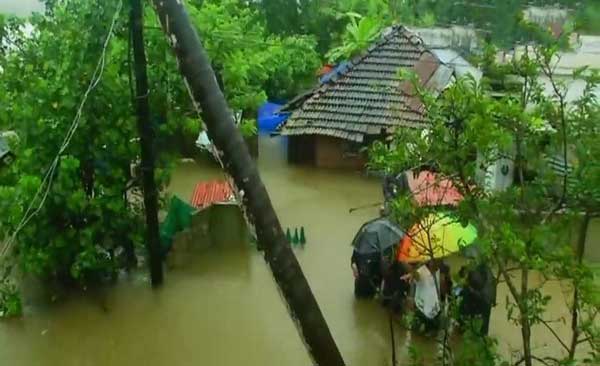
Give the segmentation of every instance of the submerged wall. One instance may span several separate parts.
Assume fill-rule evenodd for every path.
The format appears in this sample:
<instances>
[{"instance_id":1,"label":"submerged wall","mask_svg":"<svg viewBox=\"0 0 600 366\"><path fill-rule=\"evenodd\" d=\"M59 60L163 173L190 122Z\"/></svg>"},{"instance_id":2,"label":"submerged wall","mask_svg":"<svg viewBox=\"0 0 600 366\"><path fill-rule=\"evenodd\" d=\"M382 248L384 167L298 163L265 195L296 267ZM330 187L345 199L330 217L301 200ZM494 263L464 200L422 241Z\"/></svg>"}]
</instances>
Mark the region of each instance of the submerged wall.
<instances>
[{"instance_id":1,"label":"submerged wall","mask_svg":"<svg viewBox=\"0 0 600 366\"><path fill-rule=\"evenodd\" d=\"M166 260L168 268L174 268L185 266L189 261L190 255L196 252L213 248L227 248L246 247L250 244L249 240L250 236L247 226L240 208L236 205L214 205L198 212L193 216L190 228L175 235L173 242L172 248L168 255Z\"/></svg>"},{"instance_id":2,"label":"submerged wall","mask_svg":"<svg viewBox=\"0 0 600 366\"><path fill-rule=\"evenodd\" d=\"M349 141L337 138L325 136L316 136L315 147L315 166L322 168L345 168L359 170L363 169L367 161L359 150L361 146L355 146Z\"/></svg>"}]
</instances>

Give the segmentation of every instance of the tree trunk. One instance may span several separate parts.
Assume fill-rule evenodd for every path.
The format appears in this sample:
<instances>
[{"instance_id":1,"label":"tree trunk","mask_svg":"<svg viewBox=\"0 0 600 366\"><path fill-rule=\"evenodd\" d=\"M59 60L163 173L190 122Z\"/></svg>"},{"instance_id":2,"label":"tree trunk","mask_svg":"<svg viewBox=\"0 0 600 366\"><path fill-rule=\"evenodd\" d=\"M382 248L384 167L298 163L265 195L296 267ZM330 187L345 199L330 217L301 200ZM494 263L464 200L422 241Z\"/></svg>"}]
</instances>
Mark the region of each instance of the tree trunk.
<instances>
[{"instance_id":1,"label":"tree trunk","mask_svg":"<svg viewBox=\"0 0 600 366\"><path fill-rule=\"evenodd\" d=\"M578 326L579 319L579 297L578 284L574 282L573 302L571 312L571 323L572 335L569 350L569 360L574 360L580 333ZM586 213L583 219L580 230L576 250L576 260L578 264L582 263L585 247L590 219L590 215Z\"/></svg>"},{"instance_id":2,"label":"tree trunk","mask_svg":"<svg viewBox=\"0 0 600 366\"><path fill-rule=\"evenodd\" d=\"M162 261L160 247L158 219L158 193L154 177L154 164L155 160L154 143L154 134L150 119L149 96L143 33L143 8L141 0L131 0L131 27L134 56L134 66L136 86L136 108L138 119L138 128L140 136L141 152L141 166L143 186L144 201L147 229L146 245L148 249L152 286L159 286L163 281Z\"/></svg>"},{"instance_id":3,"label":"tree trunk","mask_svg":"<svg viewBox=\"0 0 600 366\"><path fill-rule=\"evenodd\" d=\"M86 154L86 158L82 159L80 166L81 177L82 181L82 185L88 199L91 199L93 195L95 176L95 170L93 158L89 158L92 156L92 152L88 151Z\"/></svg>"},{"instance_id":4,"label":"tree trunk","mask_svg":"<svg viewBox=\"0 0 600 366\"><path fill-rule=\"evenodd\" d=\"M201 106L203 119L208 129L208 135L219 150L223 152L227 171L231 174L238 188L243 191L244 202L254 221L258 238L265 251L265 258L283 295L289 306L293 317L298 321L301 332L311 356L317 365L339 366L344 364L343 360L314 296L296 258L287 242L266 190L240 133L236 127L230 110L218 85L208 57L181 1L177 0L153 0L158 16L178 59L181 72L189 84L195 101Z\"/></svg>"},{"instance_id":5,"label":"tree trunk","mask_svg":"<svg viewBox=\"0 0 600 366\"><path fill-rule=\"evenodd\" d=\"M521 328L523 347L523 355L525 366L532 366L531 339L531 327L529 319L528 310L527 296L528 290L528 282L529 272L527 268L522 268L521 289L521 298L516 300L520 302L519 306L521 321Z\"/></svg>"}]
</instances>

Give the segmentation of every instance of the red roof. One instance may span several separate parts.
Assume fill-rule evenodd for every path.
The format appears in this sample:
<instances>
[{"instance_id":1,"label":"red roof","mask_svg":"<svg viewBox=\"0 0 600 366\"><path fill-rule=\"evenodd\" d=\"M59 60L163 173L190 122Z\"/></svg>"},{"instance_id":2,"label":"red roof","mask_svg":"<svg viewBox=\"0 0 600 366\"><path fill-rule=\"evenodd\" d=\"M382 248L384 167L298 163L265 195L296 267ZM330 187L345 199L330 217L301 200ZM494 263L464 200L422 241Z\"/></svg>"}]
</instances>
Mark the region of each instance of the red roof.
<instances>
[{"instance_id":1,"label":"red roof","mask_svg":"<svg viewBox=\"0 0 600 366\"><path fill-rule=\"evenodd\" d=\"M203 182L199 182L196 186L191 199L192 206L199 208L204 208L214 204L233 202L235 197L228 182L223 180L213 180L215 181Z\"/></svg>"},{"instance_id":2,"label":"red roof","mask_svg":"<svg viewBox=\"0 0 600 366\"><path fill-rule=\"evenodd\" d=\"M421 206L450 205L456 205L464 198L453 185L451 181L447 179L438 180L433 172L426 171L422 171L415 177L413 173L408 172L408 180L410 189L417 203Z\"/></svg>"}]
</instances>

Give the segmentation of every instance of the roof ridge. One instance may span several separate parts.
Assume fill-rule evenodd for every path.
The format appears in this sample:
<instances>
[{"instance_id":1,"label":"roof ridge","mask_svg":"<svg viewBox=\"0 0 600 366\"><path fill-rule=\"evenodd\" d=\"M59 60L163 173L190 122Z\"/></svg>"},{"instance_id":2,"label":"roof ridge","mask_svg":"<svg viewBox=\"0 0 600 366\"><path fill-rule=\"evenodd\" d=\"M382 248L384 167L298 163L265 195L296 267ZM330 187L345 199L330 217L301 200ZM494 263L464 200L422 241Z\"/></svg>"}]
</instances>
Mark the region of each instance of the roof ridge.
<instances>
[{"instance_id":1,"label":"roof ridge","mask_svg":"<svg viewBox=\"0 0 600 366\"><path fill-rule=\"evenodd\" d=\"M401 28L402 28L403 32L400 34L409 41L412 45L417 46L420 48L422 48L421 51L428 51L428 47L427 47L425 42L421 36L416 32L411 30L405 26L401 25L396 25Z\"/></svg>"},{"instance_id":2,"label":"roof ridge","mask_svg":"<svg viewBox=\"0 0 600 366\"><path fill-rule=\"evenodd\" d=\"M328 81L314 89L315 94L324 91L329 86L335 84L340 78L344 77L358 65L362 63L365 59L367 57L382 46L390 42L395 36L401 36L405 38L413 45L422 47L421 52L425 50L424 43L422 39L417 34L410 31L404 26L400 24L396 24L385 28L380 33L379 40L376 41L366 49L359 54L346 61L347 67L339 75L335 75ZM406 33L412 34L412 37L407 37Z\"/></svg>"},{"instance_id":3,"label":"roof ridge","mask_svg":"<svg viewBox=\"0 0 600 366\"><path fill-rule=\"evenodd\" d=\"M315 134L333 134L333 136L358 141L362 141L364 135L381 133L377 126L381 125L398 126L403 125L417 127L423 120L422 110L415 108L407 101L401 100L394 102L390 99L389 93L396 95L398 80L388 77L396 75L389 66L381 67L381 63L391 56L395 61L391 64L398 68L412 68L424 52L428 51L422 38L401 24L394 24L381 30L377 38L365 49L357 55L339 64L331 74L309 92L289 103L283 108L292 112L289 119L277 127L284 133L292 135L300 133ZM381 88L378 93L383 104L374 106L365 101L360 91L344 90L349 86L369 80L373 82L374 87ZM391 103L398 103L397 107L403 109L397 115L390 110ZM339 116L334 124L328 116L329 111ZM360 124L360 131L353 129L356 124ZM385 129L389 134L394 128L390 127ZM352 101L350 105L338 101ZM327 100L320 99L327 95ZM334 134L329 130L337 130ZM319 100L325 101L320 105Z\"/></svg>"},{"instance_id":4,"label":"roof ridge","mask_svg":"<svg viewBox=\"0 0 600 366\"><path fill-rule=\"evenodd\" d=\"M407 28L399 24L397 24L384 28L380 33L379 40L376 41L366 49L361 52L360 54L355 56L348 60L338 63L337 67L345 62L347 65L343 71L339 74L334 75L327 81L320 84L305 94L310 96L306 100L311 99L325 92L336 83L339 79L347 76L354 68L356 66L362 63L366 57L378 48L389 42L394 36L399 35L397 36L403 35L401 31L407 32ZM287 110L289 103L282 107L282 110ZM336 68L331 72L336 72ZM390 32L386 32L386 30L390 30ZM286 123L282 123L283 126Z\"/></svg>"}]
</instances>

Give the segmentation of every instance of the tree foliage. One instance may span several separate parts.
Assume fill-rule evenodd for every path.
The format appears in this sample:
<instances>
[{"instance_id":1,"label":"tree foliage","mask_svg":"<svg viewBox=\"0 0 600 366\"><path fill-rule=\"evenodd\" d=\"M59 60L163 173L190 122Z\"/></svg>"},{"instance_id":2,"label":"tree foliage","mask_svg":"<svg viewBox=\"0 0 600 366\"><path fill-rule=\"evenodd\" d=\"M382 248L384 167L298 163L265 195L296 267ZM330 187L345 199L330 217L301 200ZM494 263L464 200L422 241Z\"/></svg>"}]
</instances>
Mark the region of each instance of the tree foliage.
<instances>
[{"instance_id":1,"label":"tree foliage","mask_svg":"<svg viewBox=\"0 0 600 366\"><path fill-rule=\"evenodd\" d=\"M28 20L33 30L30 35L23 32L25 20L2 18L0 35L3 39L0 62L0 129L15 131L20 139L14 149L18 158L10 168L0 171L0 230L5 238L17 229L31 202L40 212L19 231L11 257L4 263L10 270L16 263L22 272L46 279L57 278L63 281L88 284L114 274L143 242L143 223L140 202L128 193L139 184L130 174L130 166L138 161L139 147L132 103L130 39L127 1L119 16L103 62L102 77L82 110L78 128L64 152L59 150L92 78L118 1L82 0L48 1L46 14L36 14ZM303 82L313 78L318 62L314 38L302 36L276 36L267 34L262 15L241 0L196 2L188 8L211 57L215 69L219 70L225 95L233 109L245 111L245 120L251 120L258 106L268 98L285 98L295 94L304 86ZM157 136L157 145L161 153L156 172L160 189L165 187L173 161L165 146L176 136L195 138L202 124L192 103L159 24L151 9L147 8L145 21L151 105ZM46 187L44 178L57 153L59 157L56 167L49 175L52 184ZM243 123L241 128L248 133L256 132L254 123ZM10 285L3 293L13 294Z\"/></svg>"},{"instance_id":2,"label":"tree foliage","mask_svg":"<svg viewBox=\"0 0 600 366\"><path fill-rule=\"evenodd\" d=\"M22 270L44 278L55 277L85 281L100 273L108 273L118 266L117 249L141 242L140 221L124 198L125 188L129 180L129 164L136 159L137 145L131 141L135 134L129 101L125 48L116 42L108 50L102 83L91 95L83 110L79 128L67 149L61 154L57 169L49 175L53 182L38 215L17 236L18 248L13 252ZM1 175L0 200L3 214L1 224L4 233L13 233L42 184L42 178L51 164L77 112L78 106L94 72L110 22L116 8L116 2L105 3L100 9L92 2L69 2L55 5L50 16L35 15L30 21L36 31L30 36L22 36L14 42L18 48L3 60L0 81L2 87L1 102L4 106L0 124L3 129L14 130L21 137L17 152L19 159ZM121 16L115 32L123 33L124 21ZM38 197L34 207L41 203Z\"/></svg>"},{"instance_id":3,"label":"tree foliage","mask_svg":"<svg viewBox=\"0 0 600 366\"><path fill-rule=\"evenodd\" d=\"M567 28L572 28L578 32L599 34L598 19L600 12L595 0L565 0L551 1L539 0L535 1L517 0L467 0L458 2L427 0L330 0L326 1L304 0L297 1L283 0L270 0L260 2L257 6L267 17L267 30L275 34L303 34L316 36L319 54L324 55L334 47L341 47L347 42L345 28L353 19L344 15L351 12L377 21L380 29L393 23L409 26L421 26L425 27L436 26L446 27L454 25L473 26L483 38L501 48L512 48L515 43L528 41L530 33L521 26L524 9L529 6L558 6L569 11L569 19L566 23Z\"/></svg>"},{"instance_id":4,"label":"tree foliage","mask_svg":"<svg viewBox=\"0 0 600 366\"><path fill-rule=\"evenodd\" d=\"M380 24L376 19L368 17L363 17L355 13L348 13L347 15L350 19L343 37L341 45L332 49L327 55L330 61L334 62L350 58L363 51L378 38L380 31Z\"/></svg>"},{"instance_id":5,"label":"tree foliage","mask_svg":"<svg viewBox=\"0 0 600 366\"><path fill-rule=\"evenodd\" d=\"M518 78L520 85L517 93L508 93L502 98L492 97L489 80L477 81L471 77L459 79L438 97L420 88L416 79L412 80L425 107L430 124L426 132L403 129L399 131L391 145L376 143L371 150L371 163L375 168L396 171L422 166L436 170L440 179L449 179L464 197L454 213L459 221L476 225L479 233L477 243L483 260L492 263L509 289L510 299L506 304L508 319L521 328L523 363L531 366L538 355L532 350L532 329L535 325L552 329L551 320L546 318L546 310L551 299L544 291L546 281L557 280L570 282L575 291L571 307L573 339L557 341L564 347L565 362L572 362L578 345L589 336L597 345L597 326L591 326L600 308L597 284L593 273L582 259L582 247L574 247L571 235L583 216L598 215L600 204L598 185L600 161L594 147L600 143L598 131L600 106L593 92L600 81L596 73L581 69L576 76L584 78L587 84L585 93L573 104L566 103L566 84L553 76L557 47L537 47L507 65L487 65L485 69L495 70L496 76ZM501 159L508 159L514 164L515 184L499 191L486 185L487 168ZM416 208L407 197L402 197L393 205L401 222L416 223L438 207ZM550 80L551 90L545 90L540 81L541 74ZM550 167L549 157L563 162L559 170ZM532 275L541 277L540 285L530 281ZM597 360L599 350L595 348L590 359ZM569 162L573 169L566 168L564 162Z\"/></svg>"},{"instance_id":6,"label":"tree foliage","mask_svg":"<svg viewBox=\"0 0 600 366\"><path fill-rule=\"evenodd\" d=\"M289 98L298 92L310 82L319 66L319 59L315 50L316 44L314 38L305 36L287 36L269 35L259 12L242 5L236 0L205 1L201 8L189 8L194 23L197 27L212 61L213 66L221 78L225 94L231 107L254 112L259 105L268 98Z\"/></svg>"}]
</instances>

